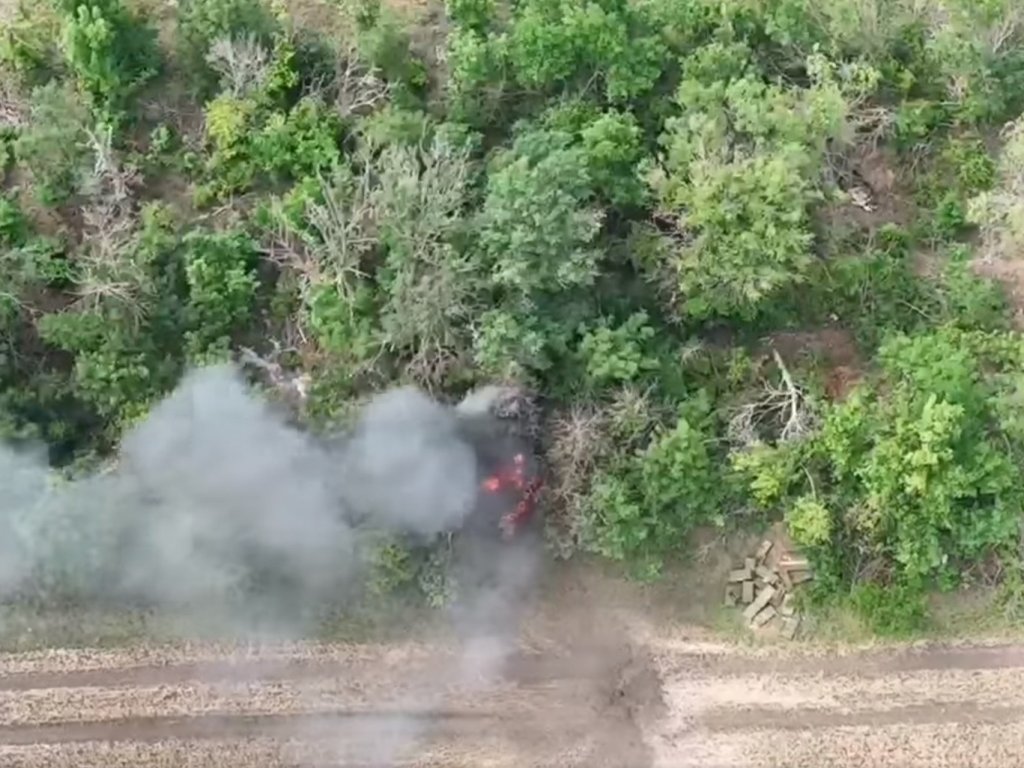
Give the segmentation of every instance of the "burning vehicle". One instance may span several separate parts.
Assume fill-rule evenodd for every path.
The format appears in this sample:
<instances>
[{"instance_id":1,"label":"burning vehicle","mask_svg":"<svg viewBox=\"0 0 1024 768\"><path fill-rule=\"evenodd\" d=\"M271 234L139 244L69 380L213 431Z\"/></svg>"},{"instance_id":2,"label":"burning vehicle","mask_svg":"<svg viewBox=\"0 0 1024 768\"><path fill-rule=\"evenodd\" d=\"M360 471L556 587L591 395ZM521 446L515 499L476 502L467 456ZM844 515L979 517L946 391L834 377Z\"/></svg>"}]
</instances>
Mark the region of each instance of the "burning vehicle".
<instances>
[{"instance_id":1,"label":"burning vehicle","mask_svg":"<svg viewBox=\"0 0 1024 768\"><path fill-rule=\"evenodd\" d=\"M536 442L539 429L536 405L525 393L514 388L489 386L471 392L455 408L460 434L473 449L478 467L478 494L473 510L463 527L471 532L499 535L505 541L513 540L536 527L538 502L543 486L541 467L537 457Z\"/></svg>"},{"instance_id":2,"label":"burning vehicle","mask_svg":"<svg viewBox=\"0 0 1024 768\"><path fill-rule=\"evenodd\" d=\"M379 527L429 542L439 533L509 542L523 538L536 527L538 499L544 484L535 446L538 433L538 410L530 396L517 388L489 386L472 391L454 407L438 402L417 388L405 387L379 394L367 404L353 430L338 439L332 450L339 458L338 492L354 527Z\"/></svg>"}]
</instances>

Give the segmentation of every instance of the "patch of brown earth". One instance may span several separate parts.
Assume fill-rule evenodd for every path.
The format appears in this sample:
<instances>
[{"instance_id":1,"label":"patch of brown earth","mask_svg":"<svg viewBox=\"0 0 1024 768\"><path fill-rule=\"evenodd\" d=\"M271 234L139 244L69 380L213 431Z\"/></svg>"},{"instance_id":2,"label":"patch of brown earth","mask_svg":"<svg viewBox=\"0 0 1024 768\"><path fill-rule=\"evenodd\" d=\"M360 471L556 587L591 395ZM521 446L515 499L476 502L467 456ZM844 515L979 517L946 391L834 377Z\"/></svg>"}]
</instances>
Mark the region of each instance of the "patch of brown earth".
<instances>
[{"instance_id":1,"label":"patch of brown earth","mask_svg":"<svg viewBox=\"0 0 1024 768\"><path fill-rule=\"evenodd\" d=\"M861 363L860 351L851 332L841 328L823 328L804 331L781 332L773 334L766 339L767 346L779 352L780 356L788 363L798 363L801 358L812 357L820 359L831 367L839 366L856 367Z\"/></svg>"},{"instance_id":2,"label":"patch of brown earth","mask_svg":"<svg viewBox=\"0 0 1024 768\"><path fill-rule=\"evenodd\" d=\"M456 679L425 706L401 706L381 700L387 686L418 677L417 667L437 654L443 668L454 648L401 648L389 656L386 646L269 647L245 660L219 649L170 650L164 665L158 648L145 652L146 663L119 670L115 653L59 651L50 670L44 654L0 659L8 694L50 697L53 709L18 710L13 698L0 699L0 764L14 768L144 765L357 767L384 766L596 766L634 768L805 766L903 766L1004 765L1024 747L1024 692L1015 683L1024 667L1024 646L929 646L827 654L696 641L687 627L662 628L638 621L630 638L620 637L613 615L603 627L592 623L588 641L579 647L577 617L569 610L565 637L529 642L508 660L501 679L481 688ZM211 682L208 677L225 677L240 697L228 708L182 712L174 704L146 700L146 685L156 679L180 703ZM50 716L70 703L84 705L89 718ZM120 698L107 714L91 705ZM284 688L292 697L287 705L275 699ZM554 647L576 648L577 654L557 653ZM407 739L406 749L383 749ZM378 702L355 706L366 695Z\"/></svg>"},{"instance_id":3,"label":"patch of brown earth","mask_svg":"<svg viewBox=\"0 0 1024 768\"><path fill-rule=\"evenodd\" d=\"M893 151L882 146L874 147L864 144L855 149L850 156L843 159L843 167L837 174L840 185L851 199L825 205L818 211L816 225L820 236L826 242L836 242L852 232L873 232L887 224L906 225L913 221L916 213L912 194L907 181L898 170L899 160Z\"/></svg>"},{"instance_id":4,"label":"patch of brown earth","mask_svg":"<svg viewBox=\"0 0 1024 768\"><path fill-rule=\"evenodd\" d=\"M766 346L778 352L787 364L796 365L809 358L819 360L825 366L824 381L826 395L834 402L842 401L864 377L864 363L858 346L852 334L843 328L834 327L814 330L775 333L766 339Z\"/></svg>"}]
</instances>

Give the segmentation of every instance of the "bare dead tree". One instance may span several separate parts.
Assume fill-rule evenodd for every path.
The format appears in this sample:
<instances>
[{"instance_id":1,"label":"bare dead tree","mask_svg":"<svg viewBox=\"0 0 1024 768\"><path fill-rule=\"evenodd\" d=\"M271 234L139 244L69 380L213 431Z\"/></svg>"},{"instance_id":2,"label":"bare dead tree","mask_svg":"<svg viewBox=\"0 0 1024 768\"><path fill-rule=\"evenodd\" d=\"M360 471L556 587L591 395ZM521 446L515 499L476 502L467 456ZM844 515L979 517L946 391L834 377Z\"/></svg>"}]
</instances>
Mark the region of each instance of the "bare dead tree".
<instances>
[{"instance_id":1,"label":"bare dead tree","mask_svg":"<svg viewBox=\"0 0 1024 768\"><path fill-rule=\"evenodd\" d=\"M322 202L311 202L306 209L307 220L314 231L314 237L304 237L306 245L320 266L322 273L334 282L346 298L353 298L358 281L365 277L364 265L367 258L377 246L378 241L372 199L373 180L367 165L365 170L356 176L339 179L321 179Z\"/></svg>"},{"instance_id":2,"label":"bare dead tree","mask_svg":"<svg viewBox=\"0 0 1024 768\"><path fill-rule=\"evenodd\" d=\"M784 443L799 440L813 433L819 422L818 415L805 390L796 383L778 352L773 350L772 355L781 377L781 386L765 381L763 385L764 393L760 398L741 406L727 424L727 436L730 443L741 450L765 441L763 435L769 428L776 433L775 442Z\"/></svg>"},{"instance_id":3,"label":"bare dead tree","mask_svg":"<svg viewBox=\"0 0 1024 768\"><path fill-rule=\"evenodd\" d=\"M265 380L287 400L294 403L301 409L307 401L311 379L310 374L286 371L279 361L281 355L292 350L283 348L279 342L272 340L272 351L266 356L260 355L250 348L241 346L238 353L239 362L243 365L259 372Z\"/></svg>"},{"instance_id":4,"label":"bare dead tree","mask_svg":"<svg viewBox=\"0 0 1024 768\"><path fill-rule=\"evenodd\" d=\"M134 318L139 319L145 314L139 295L145 280L141 269L132 257L133 248L137 235L137 221L134 191L142 181L138 169L123 163L113 148L111 128L98 132L89 131L88 136L94 159L93 168L83 187L87 202L82 207L84 242L77 259L82 269L82 278L79 284L78 308L91 308L102 302L113 300L123 305Z\"/></svg>"},{"instance_id":5,"label":"bare dead tree","mask_svg":"<svg viewBox=\"0 0 1024 768\"><path fill-rule=\"evenodd\" d=\"M367 65L361 58L354 42L347 45L337 61L333 90L333 99L336 111L343 118L365 114L383 104L390 96L391 86L381 75L377 68Z\"/></svg>"},{"instance_id":6,"label":"bare dead tree","mask_svg":"<svg viewBox=\"0 0 1024 768\"><path fill-rule=\"evenodd\" d=\"M864 104L857 104L851 108L849 119L859 142L868 146L872 149L877 149L878 145L890 136L895 127L896 117L893 109L883 106Z\"/></svg>"},{"instance_id":7,"label":"bare dead tree","mask_svg":"<svg viewBox=\"0 0 1024 768\"><path fill-rule=\"evenodd\" d=\"M271 70L271 54L258 40L254 35L248 34L240 37L221 37L214 41L206 57L206 61L220 77L222 85L235 97L243 97L262 89L266 83Z\"/></svg>"},{"instance_id":8,"label":"bare dead tree","mask_svg":"<svg viewBox=\"0 0 1024 768\"><path fill-rule=\"evenodd\" d=\"M1018 4L1011 4L1007 15L1001 18L991 26L987 33L986 38L991 54L998 55L1010 42L1019 42L1020 37L1024 34L1024 9Z\"/></svg>"},{"instance_id":9,"label":"bare dead tree","mask_svg":"<svg viewBox=\"0 0 1024 768\"><path fill-rule=\"evenodd\" d=\"M377 161L378 174L372 200L374 214L392 246L387 256L391 278L388 287L389 298L382 319L390 347L409 355L408 371L429 388L440 382L446 373L463 361L467 352L470 320L476 307L478 287L476 268L467 253L451 246L450 235L462 220L469 182L470 160L467 150L436 140L426 147L387 147Z\"/></svg>"},{"instance_id":10,"label":"bare dead tree","mask_svg":"<svg viewBox=\"0 0 1024 768\"><path fill-rule=\"evenodd\" d=\"M29 112L26 102L16 84L15 78L0 69L0 127L16 129L22 128L27 124Z\"/></svg>"}]
</instances>

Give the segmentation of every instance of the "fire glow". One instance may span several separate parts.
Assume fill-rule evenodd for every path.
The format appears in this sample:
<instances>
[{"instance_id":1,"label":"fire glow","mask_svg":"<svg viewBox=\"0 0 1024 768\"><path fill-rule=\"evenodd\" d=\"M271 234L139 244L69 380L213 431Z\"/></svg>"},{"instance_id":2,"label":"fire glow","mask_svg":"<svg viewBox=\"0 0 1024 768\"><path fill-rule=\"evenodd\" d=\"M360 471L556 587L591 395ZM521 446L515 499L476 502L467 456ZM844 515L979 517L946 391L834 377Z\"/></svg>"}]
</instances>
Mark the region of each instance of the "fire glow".
<instances>
[{"instance_id":1,"label":"fire glow","mask_svg":"<svg viewBox=\"0 0 1024 768\"><path fill-rule=\"evenodd\" d=\"M482 489L488 493L495 494L513 490L519 492L519 499L513 511L503 515L499 524L504 538L508 539L514 536L519 526L532 516L542 484L539 476L527 481L525 473L525 456L521 453L516 453L513 458L511 465L484 479Z\"/></svg>"}]
</instances>

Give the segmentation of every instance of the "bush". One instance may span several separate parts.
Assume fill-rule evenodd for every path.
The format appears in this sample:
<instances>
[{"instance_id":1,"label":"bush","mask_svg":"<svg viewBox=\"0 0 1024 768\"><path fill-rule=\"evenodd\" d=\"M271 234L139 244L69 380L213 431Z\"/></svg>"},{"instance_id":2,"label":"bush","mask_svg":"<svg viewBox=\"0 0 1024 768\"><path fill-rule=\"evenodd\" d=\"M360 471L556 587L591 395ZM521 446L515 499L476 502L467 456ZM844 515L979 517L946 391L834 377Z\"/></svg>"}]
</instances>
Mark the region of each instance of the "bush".
<instances>
[{"instance_id":1,"label":"bush","mask_svg":"<svg viewBox=\"0 0 1024 768\"><path fill-rule=\"evenodd\" d=\"M330 171L341 159L339 146L341 130L340 122L318 102L310 98L303 98L286 114L278 112L272 113L261 131L253 140L253 159L258 168L273 178L297 180L307 176L316 176Z\"/></svg>"},{"instance_id":2,"label":"bush","mask_svg":"<svg viewBox=\"0 0 1024 768\"><path fill-rule=\"evenodd\" d=\"M120 0L91 0L87 5L75 0L59 0L63 18L62 47L70 70L77 80L81 91L88 96L92 105L106 122L115 121L125 109L134 91L156 74L159 62L155 32L129 11Z\"/></svg>"},{"instance_id":3,"label":"bush","mask_svg":"<svg viewBox=\"0 0 1024 768\"><path fill-rule=\"evenodd\" d=\"M18 0L16 6L6 14L0 33L0 64L18 76L21 82L30 86L42 85L58 68L58 59L55 42L60 36L60 22L58 17L47 4Z\"/></svg>"},{"instance_id":4,"label":"bush","mask_svg":"<svg viewBox=\"0 0 1024 768\"><path fill-rule=\"evenodd\" d=\"M547 92L567 85L583 88L588 81L597 80L607 102L617 104L629 103L648 94L660 77L670 54L656 26L644 12L644 8L621 0L591 0L582 4L565 0L529 0L518 5L509 33L509 62L518 82L527 87Z\"/></svg>"},{"instance_id":5,"label":"bush","mask_svg":"<svg viewBox=\"0 0 1024 768\"><path fill-rule=\"evenodd\" d=\"M764 504L783 504L791 533L824 568L850 580L854 574L853 557L867 559L875 573L890 574L893 582L925 585L929 580L956 578L962 565L1013 546L1017 536L1016 512L1022 499L1014 477L1022 446L1006 413L999 415L999 405L1011 381L1005 378L1021 354L1020 342L1011 335L944 329L915 336L895 336L884 343L878 355L885 377L827 410L822 430L798 447L761 448L762 458L747 467L788 467L782 474L790 480L772 483L773 492L764 494L766 471L757 471L751 488Z\"/></svg>"},{"instance_id":6,"label":"bush","mask_svg":"<svg viewBox=\"0 0 1024 768\"><path fill-rule=\"evenodd\" d=\"M177 33L178 54L195 90L202 97L209 96L217 87L217 74L208 61L208 56L215 41L222 39L242 39L250 36L253 41L269 49L279 26L263 0L180 0L178 4Z\"/></svg>"},{"instance_id":7,"label":"bush","mask_svg":"<svg viewBox=\"0 0 1024 768\"><path fill-rule=\"evenodd\" d=\"M795 500L787 512L785 520L789 532L795 544L801 548L814 549L828 544L831 539L832 517L828 509L820 502L812 497L805 496Z\"/></svg>"},{"instance_id":8,"label":"bush","mask_svg":"<svg viewBox=\"0 0 1024 768\"><path fill-rule=\"evenodd\" d=\"M707 404L696 400L682 409L683 413L670 429L657 431L646 448L633 455L624 456L610 468L599 472L596 477L591 502L593 509L591 545L597 552L614 559L638 559L646 565L649 575L657 572L662 555L677 545L695 525L709 522L724 523L722 505L727 499L710 445L712 440Z\"/></svg>"},{"instance_id":9,"label":"bush","mask_svg":"<svg viewBox=\"0 0 1024 768\"><path fill-rule=\"evenodd\" d=\"M983 191L972 198L969 205L968 220L980 227L983 240L983 246L988 255L996 257L1017 253L1024 243L1024 146L1024 115L1004 128L1005 143L998 164L998 182L992 191Z\"/></svg>"},{"instance_id":10,"label":"bush","mask_svg":"<svg viewBox=\"0 0 1024 768\"><path fill-rule=\"evenodd\" d=\"M212 99L206 106L206 136L210 151L205 170L207 180L197 195L199 203L205 203L248 190L261 179L279 182L293 181L330 172L341 159L340 144L342 128L340 121L320 100L311 96L303 97L289 108L282 107L282 94L293 87L298 76L290 63L291 49L287 43L281 43L276 50L270 71L262 88L243 96L229 90Z\"/></svg>"},{"instance_id":11,"label":"bush","mask_svg":"<svg viewBox=\"0 0 1024 768\"><path fill-rule=\"evenodd\" d=\"M844 91L829 63L817 56L807 60L812 82L808 89L787 89L763 82L753 70L745 47L712 44L695 54L675 97L683 115L668 120L661 142L666 152L650 179L660 205L660 218L671 230L645 266L674 295L682 313L700 320L712 316L750 318L781 289L803 280L813 260L810 206L819 197L816 179L827 143L844 135L847 108ZM855 91L872 74L853 69L847 77Z\"/></svg>"},{"instance_id":12,"label":"bush","mask_svg":"<svg viewBox=\"0 0 1024 768\"><path fill-rule=\"evenodd\" d=\"M586 155L581 149L570 146L570 138L564 134L543 132L528 134L519 139L512 150L500 156L488 178L486 194L479 222L482 257L491 271L495 285L527 296L535 292L591 285L596 275L601 253L593 244L600 230L603 217L600 209L592 204L593 186Z\"/></svg>"},{"instance_id":13,"label":"bush","mask_svg":"<svg viewBox=\"0 0 1024 768\"><path fill-rule=\"evenodd\" d=\"M193 354L200 353L219 343L246 324L252 312L258 284L255 271L257 253L255 243L244 234L235 232L209 233L194 230L185 239L185 271L188 284L189 344Z\"/></svg>"},{"instance_id":14,"label":"bush","mask_svg":"<svg viewBox=\"0 0 1024 768\"><path fill-rule=\"evenodd\" d=\"M648 323L648 315L644 312L638 312L614 329L606 323L592 330L581 329L583 336L580 346L580 352L585 361L586 375L590 382L598 388L613 384L626 384L635 382L642 374L658 367L658 360L645 353L644 344L654 338L656 332Z\"/></svg>"},{"instance_id":15,"label":"bush","mask_svg":"<svg viewBox=\"0 0 1024 768\"><path fill-rule=\"evenodd\" d=\"M28 124L15 141L14 147L17 161L31 174L35 193L41 202L49 206L59 205L79 191L89 162L88 135L90 124L88 111L71 89L51 82L32 91Z\"/></svg>"},{"instance_id":16,"label":"bush","mask_svg":"<svg viewBox=\"0 0 1024 768\"><path fill-rule=\"evenodd\" d=\"M851 603L873 632L880 635L899 637L907 636L923 628L926 622L927 610L923 589L904 584L892 585L863 584L856 586L851 595Z\"/></svg>"}]
</instances>

